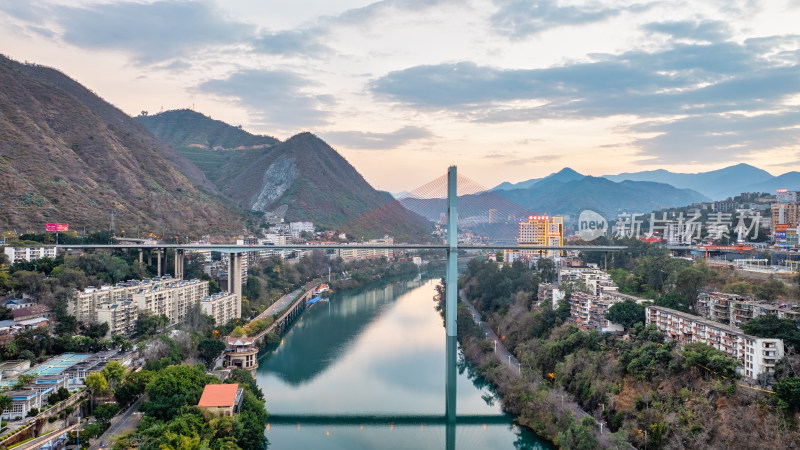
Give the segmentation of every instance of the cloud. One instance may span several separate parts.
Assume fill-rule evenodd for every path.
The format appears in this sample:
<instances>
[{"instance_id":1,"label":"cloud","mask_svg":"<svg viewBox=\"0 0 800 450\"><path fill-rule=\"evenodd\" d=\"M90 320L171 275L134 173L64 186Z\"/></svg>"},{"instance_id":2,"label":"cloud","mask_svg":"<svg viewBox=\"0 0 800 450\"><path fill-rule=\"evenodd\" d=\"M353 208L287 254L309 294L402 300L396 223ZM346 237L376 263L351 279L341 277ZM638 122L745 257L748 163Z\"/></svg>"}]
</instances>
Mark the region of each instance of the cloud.
<instances>
[{"instance_id":1,"label":"cloud","mask_svg":"<svg viewBox=\"0 0 800 450\"><path fill-rule=\"evenodd\" d=\"M590 55L591 60L537 69L506 69L465 62L419 66L391 72L371 82L369 89L378 97L424 110L445 111L472 121L489 123L530 122L545 119L590 119L617 116L632 116L643 125L627 128L632 133L656 135L634 141L643 155L661 163L674 163L698 160L713 162L776 146L796 146L800 135L800 122L790 99L800 95L800 39L796 36L768 37L740 42L725 41L724 27L717 24L706 27L696 24L662 23L649 28L670 31L673 36L690 37L694 42L672 42L670 47L651 52L635 50L615 55L603 54ZM742 111L753 111L743 116Z\"/></svg>"},{"instance_id":2,"label":"cloud","mask_svg":"<svg viewBox=\"0 0 800 450\"><path fill-rule=\"evenodd\" d=\"M660 33L669 35L675 39L687 39L697 41L718 42L726 40L731 37L731 29L725 22L708 20L696 22L698 21L685 21L670 21L650 23L643 26L644 30L655 33Z\"/></svg>"},{"instance_id":3,"label":"cloud","mask_svg":"<svg viewBox=\"0 0 800 450\"><path fill-rule=\"evenodd\" d=\"M427 139L435 136L426 128L411 126L406 126L393 132L383 133L352 131L331 132L321 133L325 138L335 144L346 147L357 149L363 149L380 150L396 148L415 140Z\"/></svg>"},{"instance_id":4,"label":"cloud","mask_svg":"<svg viewBox=\"0 0 800 450\"><path fill-rule=\"evenodd\" d=\"M127 2L95 4L84 6L53 6L54 20L64 30L63 38L66 42L84 48L122 50L133 54L140 63L153 63L183 56L187 53L212 47L235 44L253 35L254 26L232 20L207 1L191 1L163 0L150 3Z\"/></svg>"},{"instance_id":5,"label":"cloud","mask_svg":"<svg viewBox=\"0 0 800 450\"><path fill-rule=\"evenodd\" d=\"M473 119L489 122L536 120L547 117L600 117L614 115L661 115L727 111L739 108L762 107L800 91L800 81L796 67L765 60L760 53L738 43L724 42L712 44L677 44L671 48L656 52L633 51L617 55L591 55L596 60L540 69L504 69L477 65L472 62L419 66L392 72L371 82L370 89L376 96L426 109L445 110L471 114ZM534 105L507 107L511 101L532 101Z\"/></svg>"},{"instance_id":6,"label":"cloud","mask_svg":"<svg viewBox=\"0 0 800 450\"><path fill-rule=\"evenodd\" d=\"M197 89L202 92L230 99L249 110L261 125L270 126L284 126L295 129L304 126L324 124L329 114L327 110L335 103L331 96L313 94L308 91L315 83L296 73L284 70L271 70L245 69L230 74L227 78L210 80L199 85Z\"/></svg>"},{"instance_id":7,"label":"cloud","mask_svg":"<svg viewBox=\"0 0 800 450\"><path fill-rule=\"evenodd\" d=\"M571 5L561 6L559 0L494 0L499 9L490 18L495 31L514 38L520 38L539 33L548 29L566 25L580 25L603 21L631 9L639 10L647 6L636 5L631 7L605 7L595 1L589 1L582 5Z\"/></svg>"},{"instance_id":8,"label":"cloud","mask_svg":"<svg viewBox=\"0 0 800 450\"><path fill-rule=\"evenodd\" d=\"M655 137L639 139L633 143L642 149L641 154L650 158L647 162L669 164L706 163L719 163L751 154L756 152L778 148L799 148L798 139L800 135L800 109L796 109L752 116L741 114L717 114L693 116L666 122L647 122L629 127L629 131L643 133L656 133Z\"/></svg>"},{"instance_id":9,"label":"cloud","mask_svg":"<svg viewBox=\"0 0 800 450\"><path fill-rule=\"evenodd\" d=\"M273 33L264 33L253 41L253 47L256 52L277 55L319 55L331 52L331 48L321 43L321 38L327 34L322 27L316 27L307 29L282 31Z\"/></svg>"}]
</instances>

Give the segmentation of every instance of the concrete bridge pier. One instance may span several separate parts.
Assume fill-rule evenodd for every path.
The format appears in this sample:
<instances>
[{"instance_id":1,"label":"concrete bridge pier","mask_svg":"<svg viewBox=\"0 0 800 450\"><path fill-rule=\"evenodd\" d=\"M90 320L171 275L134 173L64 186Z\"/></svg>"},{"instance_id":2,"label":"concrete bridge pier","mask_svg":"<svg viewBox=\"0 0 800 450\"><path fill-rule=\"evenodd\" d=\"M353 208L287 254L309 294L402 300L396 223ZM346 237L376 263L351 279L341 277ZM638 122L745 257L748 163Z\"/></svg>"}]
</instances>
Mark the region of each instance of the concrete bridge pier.
<instances>
[{"instance_id":1,"label":"concrete bridge pier","mask_svg":"<svg viewBox=\"0 0 800 450\"><path fill-rule=\"evenodd\" d=\"M156 250L157 256L157 272L156 276L159 277L162 275L162 249L158 249Z\"/></svg>"},{"instance_id":2,"label":"concrete bridge pier","mask_svg":"<svg viewBox=\"0 0 800 450\"><path fill-rule=\"evenodd\" d=\"M228 264L228 291L237 295L239 300L238 303L238 310L237 317L241 316L242 281L242 253L229 253Z\"/></svg>"},{"instance_id":3,"label":"concrete bridge pier","mask_svg":"<svg viewBox=\"0 0 800 450\"><path fill-rule=\"evenodd\" d=\"M179 280L182 280L184 277L184 264L185 250L181 249L175 249L174 262L174 277Z\"/></svg>"}]
</instances>

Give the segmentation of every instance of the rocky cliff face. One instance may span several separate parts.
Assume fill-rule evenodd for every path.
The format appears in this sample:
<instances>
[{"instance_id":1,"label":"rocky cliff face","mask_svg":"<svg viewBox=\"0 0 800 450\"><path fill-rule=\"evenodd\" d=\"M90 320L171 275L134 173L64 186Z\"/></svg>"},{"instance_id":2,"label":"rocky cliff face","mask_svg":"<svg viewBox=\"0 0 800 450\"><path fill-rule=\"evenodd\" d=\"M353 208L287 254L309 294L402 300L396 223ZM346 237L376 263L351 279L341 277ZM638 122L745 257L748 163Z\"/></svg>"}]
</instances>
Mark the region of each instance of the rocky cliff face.
<instances>
[{"instance_id":1,"label":"rocky cliff face","mask_svg":"<svg viewBox=\"0 0 800 450\"><path fill-rule=\"evenodd\" d=\"M357 236L374 237L390 234L404 240L422 241L428 237L431 225L429 221L406 210L390 194L375 190L366 181L344 158L322 140L310 133L301 133L275 146L241 170L236 171L220 170L228 174L218 180L219 186L243 208L278 215L284 213L285 221L312 220L318 227L343 230Z\"/></svg>"}]
</instances>

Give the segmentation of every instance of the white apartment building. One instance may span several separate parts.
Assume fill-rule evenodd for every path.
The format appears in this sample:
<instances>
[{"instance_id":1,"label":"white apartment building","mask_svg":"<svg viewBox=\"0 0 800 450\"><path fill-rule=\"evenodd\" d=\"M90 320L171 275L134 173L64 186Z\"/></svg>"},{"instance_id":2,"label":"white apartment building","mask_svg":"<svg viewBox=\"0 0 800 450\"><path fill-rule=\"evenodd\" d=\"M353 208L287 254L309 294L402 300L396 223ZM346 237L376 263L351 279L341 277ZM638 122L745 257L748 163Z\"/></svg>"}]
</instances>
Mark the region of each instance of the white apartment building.
<instances>
[{"instance_id":1,"label":"white apartment building","mask_svg":"<svg viewBox=\"0 0 800 450\"><path fill-rule=\"evenodd\" d=\"M165 277L141 280L130 280L115 286L89 287L81 292L76 291L68 306L68 312L73 315L80 321L90 323L109 323L109 337L118 334L129 336L133 333L140 310L147 310L159 315L167 316L171 324L182 322L189 307L200 303L203 298L208 296L208 282L195 279L190 281L177 280L165 275Z\"/></svg>"},{"instance_id":2,"label":"white apartment building","mask_svg":"<svg viewBox=\"0 0 800 450\"><path fill-rule=\"evenodd\" d=\"M148 310L157 315L164 315L168 317L170 325L184 321L189 307L200 303L202 299L208 296L209 282L195 279L188 281L176 281L155 283L141 287L139 291L133 294L133 302L138 306L139 310Z\"/></svg>"},{"instance_id":3,"label":"white apartment building","mask_svg":"<svg viewBox=\"0 0 800 450\"><path fill-rule=\"evenodd\" d=\"M289 225L289 231L293 239L298 239L303 232L314 233L315 228L313 222L307 221L301 221L299 222L291 222Z\"/></svg>"},{"instance_id":4,"label":"white apartment building","mask_svg":"<svg viewBox=\"0 0 800 450\"><path fill-rule=\"evenodd\" d=\"M371 248L373 249L355 248L350 249L341 249L337 251L339 256L345 261L363 259L368 259L385 257L390 259L394 257L394 251L391 249ZM353 245L361 245L365 244L370 245L393 245L393 237L385 236L381 239L374 239L364 243L357 243Z\"/></svg>"},{"instance_id":5,"label":"white apartment building","mask_svg":"<svg viewBox=\"0 0 800 450\"><path fill-rule=\"evenodd\" d=\"M741 329L667 308L655 306L646 306L646 318L647 324L654 323L669 339L676 340L682 345L694 342L700 342L709 345L738 360L742 365L741 371L744 376L754 379L763 373L772 373L775 369L775 365L784 355L784 348L782 339L759 338L745 334Z\"/></svg>"},{"instance_id":6,"label":"white apartment building","mask_svg":"<svg viewBox=\"0 0 800 450\"><path fill-rule=\"evenodd\" d=\"M698 313L702 316L723 323L738 327L749 320L769 314L773 314L781 318L786 318L800 322L800 308L787 304L771 304L761 302L734 294L715 292L701 293L698 297Z\"/></svg>"},{"instance_id":7,"label":"white apartment building","mask_svg":"<svg viewBox=\"0 0 800 450\"><path fill-rule=\"evenodd\" d=\"M133 301L128 300L111 303L102 303L96 308L97 323L108 323L109 329L106 337L108 338L117 334L124 336L130 336L134 334L136 322L138 318L138 306Z\"/></svg>"},{"instance_id":8,"label":"white apartment building","mask_svg":"<svg viewBox=\"0 0 800 450\"><path fill-rule=\"evenodd\" d=\"M203 313L214 317L216 325L222 325L233 319L241 317L241 301L238 295L230 292L222 292L213 295L204 297L201 301L200 305Z\"/></svg>"},{"instance_id":9,"label":"white apartment building","mask_svg":"<svg viewBox=\"0 0 800 450\"><path fill-rule=\"evenodd\" d=\"M28 262L46 257L54 259L56 258L57 252L56 247L5 247L4 252L8 257L9 262L13 264L15 262Z\"/></svg>"}]
</instances>

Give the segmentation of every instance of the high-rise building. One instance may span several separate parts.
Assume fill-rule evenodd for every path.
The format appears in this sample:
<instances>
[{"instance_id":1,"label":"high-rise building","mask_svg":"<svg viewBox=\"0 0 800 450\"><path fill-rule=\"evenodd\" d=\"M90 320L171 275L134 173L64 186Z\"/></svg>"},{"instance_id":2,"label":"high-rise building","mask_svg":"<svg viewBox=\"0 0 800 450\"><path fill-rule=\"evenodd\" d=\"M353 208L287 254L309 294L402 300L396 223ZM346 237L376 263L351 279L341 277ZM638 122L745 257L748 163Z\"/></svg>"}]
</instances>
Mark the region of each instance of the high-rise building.
<instances>
[{"instance_id":1,"label":"high-rise building","mask_svg":"<svg viewBox=\"0 0 800 450\"><path fill-rule=\"evenodd\" d=\"M496 209L489 209L488 212L488 220L490 224L497 223L498 223L498 210Z\"/></svg>"},{"instance_id":2,"label":"high-rise building","mask_svg":"<svg viewBox=\"0 0 800 450\"><path fill-rule=\"evenodd\" d=\"M517 240L519 245L546 246L559 246L563 245L563 217L553 217L545 215L530 215L527 222L519 220L519 232ZM522 251L521 254L528 256L555 256L560 254L560 251L545 250L538 250L534 251Z\"/></svg>"}]
</instances>

